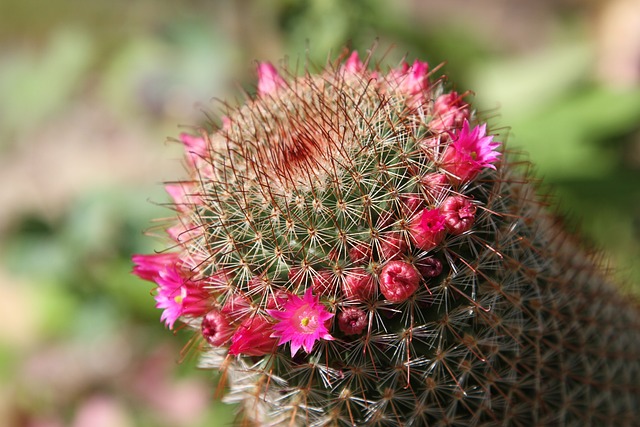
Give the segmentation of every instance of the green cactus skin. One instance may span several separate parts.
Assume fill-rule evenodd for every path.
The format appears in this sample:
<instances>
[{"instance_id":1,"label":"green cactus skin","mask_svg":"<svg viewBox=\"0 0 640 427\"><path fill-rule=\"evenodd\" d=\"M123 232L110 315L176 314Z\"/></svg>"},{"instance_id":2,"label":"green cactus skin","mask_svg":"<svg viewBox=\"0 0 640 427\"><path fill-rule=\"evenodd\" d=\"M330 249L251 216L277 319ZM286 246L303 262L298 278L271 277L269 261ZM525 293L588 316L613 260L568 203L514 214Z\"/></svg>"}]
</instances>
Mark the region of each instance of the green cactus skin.
<instances>
[{"instance_id":1,"label":"green cactus skin","mask_svg":"<svg viewBox=\"0 0 640 427\"><path fill-rule=\"evenodd\" d=\"M450 136L435 113L434 100L447 92L441 80L424 83L419 93L403 85L396 71L369 71L351 58L347 65L333 64L316 74L283 78L272 74L269 87L238 108L228 108L223 128L203 135L206 150L190 160L186 194L171 225L181 224L186 231L177 238L180 257L193 281L209 292L212 307L221 307L241 294L245 300L243 316L267 316L267 304L279 290L300 295L322 275L328 280L320 300L335 316L330 330L335 340L318 340L310 353L301 351L292 358L287 344L261 356L228 354L228 347L202 343L201 367L224 371L228 391L224 401L240 403L243 425L278 426L633 426L640 421L640 318L637 302L619 293L600 263L565 232L554 214L550 213L526 162L503 150L502 159L468 180L455 179L442 164ZM416 214L406 199L414 197L426 208L441 206L446 197L460 195L471 202L476 212L471 228L457 235L449 231L433 249L421 250L411 236ZM435 277L421 276L418 289L402 302L389 302L379 290L380 272L393 258L419 270L434 257L444 266ZM376 287L373 298L346 298L342 290L350 273L360 268L370 275ZM367 313L364 332L347 336L338 326L337 314L350 307ZM424 176L441 172L450 178L441 192L424 183ZM180 320L199 331L202 317L185 315ZM397 237L403 249L391 255L384 249ZM361 244L368 252L361 258L349 251ZM472 111L468 122L481 124Z\"/></svg>"}]
</instances>

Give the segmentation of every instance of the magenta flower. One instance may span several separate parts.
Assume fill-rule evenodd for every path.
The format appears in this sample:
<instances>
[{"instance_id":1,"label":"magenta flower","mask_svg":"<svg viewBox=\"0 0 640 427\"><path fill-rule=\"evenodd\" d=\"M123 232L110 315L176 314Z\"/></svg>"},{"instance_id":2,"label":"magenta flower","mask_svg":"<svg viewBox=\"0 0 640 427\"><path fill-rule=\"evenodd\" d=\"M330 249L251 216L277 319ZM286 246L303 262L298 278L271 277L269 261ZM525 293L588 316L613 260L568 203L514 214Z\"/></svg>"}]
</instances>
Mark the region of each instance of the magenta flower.
<instances>
[{"instance_id":1,"label":"magenta flower","mask_svg":"<svg viewBox=\"0 0 640 427\"><path fill-rule=\"evenodd\" d=\"M417 95L427 90L429 86L428 75L428 63L416 60L410 67L406 62L403 62L400 68L392 70L387 77L389 83L397 90L407 95Z\"/></svg>"},{"instance_id":2,"label":"magenta flower","mask_svg":"<svg viewBox=\"0 0 640 427\"><path fill-rule=\"evenodd\" d=\"M357 51L353 51L343 66L344 71L348 74L359 74L363 72L365 68L364 65L360 59Z\"/></svg>"},{"instance_id":3,"label":"magenta flower","mask_svg":"<svg viewBox=\"0 0 640 427\"><path fill-rule=\"evenodd\" d=\"M180 259L178 253L172 252L167 253L151 254L137 254L132 256L132 260L134 263L133 273L144 280L155 282L160 273L160 272L177 265Z\"/></svg>"},{"instance_id":4,"label":"magenta flower","mask_svg":"<svg viewBox=\"0 0 640 427\"><path fill-rule=\"evenodd\" d=\"M312 289L309 287L302 298L296 295L291 296L284 306L282 311L278 310L267 310L268 313L275 318L278 322L274 327L274 332L272 336L280 338L278 345L280 345L290 342L292 358L296 354L301 347L308 353L310 353L316 340L322 339L327 340L332 340L334 339L330 334L325 323L329 319L335 315L328 312L324 305L319 302L318 298L313 296Z\"/></svg>"},{"instance_id":5,"label":"magenta flower","mask_svg":"<svg viewBox=\"0 0 640 427\"><path fill-rule=\"evenodd\" d=\"M187 154L187 158L191 164L191 166L197 166L199 161L207 155L208 151L207 143L203 137L195 136L191 135L187 133L181 133L179 136L180 141L183 143L185 150Z\"/></svg>"},{"instance_id":6,"label":"magenta flower","mask_svg":"<svg viewBox=\"0 0 640 427\"><path fill-rule=\"evenodd\" d=\"M157 293L154 297L157 303L155 308L164 309L160 319L172 330L175 322L182 315L197 317L204 315L210 307L211 303L209 293L198 283L184 277L183 275L177 268L173 267L160 272L159 276L155 280L158 285Z\"/></svg>"},{"instance_id":7,"label":"magenta flower","mask_svg":"<svg viewBox=\"0 0 640 427\"><path fill-rule=\"evenodd\" d=\"M188 278L187 273L181 268L178 253L168 253L164 254L135 255L131 258L135 264L133 272L143 279L154 282L158 285L155 297L156 307L164 310L160 318L172 330L176 320L183 315L198 317L206 313L210 306L210 293L199 284Z\"/></svg>"},{"instance_id":8,"label":"magenta flower","mask_svg":"<svg viewBox=\"0 0 640 427\"><path fill-rule=\"evenodd\" d=\"M430 124L430 126L433 130L441 132L453 128L457 128L463 125L464 121L468 119L470 114L468 104L464 102L461 95L454 91L440 96L435 100L434 106L433 119Z\"/></svg>"},{"instance_id":9,"label":"magenta flower","mask_svg":"<svg viewBox=\"0 0 640 427\"><path fill-rule=\"evenodd\" d=\"M229 354L233 356L243 354L249 356L261 356L267 354L272 353L276 345L276 339L271 336L273 332L273 324L268 320L261 316L254 316L246 319L242 322L234 334L231 338L231 344L229 348Z\"/></svg>"},{"instance_id":10,"label":"magenta flower","mask_svg":"<svg viewBox=\"0 0 640 427\"><path fill-rule=\"evenodd\" d=\"M286 86L284 79L279 74L276 68L270 62L261 62L258 66L258 93L261 95L268 95L273 93L280 88Z\"/></svg>"},{"instance_id":11,"label":"magenta flower","mask_svg":"<svg viewBox=\"0 0 640 427\"><path fill-rule=\"evenodd\" d=\"M451 134L453 142L447 147L442 158L441 167L452 175L458 182L467 182L474 178L483 168L490 168L495 169L494 164L502 154L495 149L500 146L500 142L493 142L493 136L486 136L486 124L477 126L470 130L468 121L465 120L462 128L459 132Z\"/></svg>"},{"instance_id":12,"label":"magenta flower","mask_svg":"<svg viewBox=\"0 0 640 427\"><path fill-rule=\"evenodd\" d=\"M430 250L437 246L442 240L446 234L445 218L441 213L439 209L424 209L411 221L409 231L411 239L415 246L425 251Z\"/></svg>"}]
</instances>

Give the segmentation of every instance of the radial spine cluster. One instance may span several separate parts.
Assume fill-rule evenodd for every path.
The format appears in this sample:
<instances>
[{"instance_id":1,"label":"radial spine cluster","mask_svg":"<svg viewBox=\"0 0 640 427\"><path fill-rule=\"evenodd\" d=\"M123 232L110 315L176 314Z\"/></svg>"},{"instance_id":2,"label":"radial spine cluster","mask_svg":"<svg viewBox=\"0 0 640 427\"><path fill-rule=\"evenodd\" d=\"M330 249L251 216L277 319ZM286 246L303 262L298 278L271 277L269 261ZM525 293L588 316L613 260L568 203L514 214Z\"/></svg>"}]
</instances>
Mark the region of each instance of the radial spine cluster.
<instances>
[{"instance_id":1,"label":"radial spine cluster","mask_svg":"<svg viewBox=\"0 0 640 427\"><path fill-rule=\"evenodd\" d=\"M241 420L252 426L535 426L632 426L640 417L640 318L638 306L609 284L599 264L568 236L544 206L525 164L512 159L484 121L479 120L465 95L447 89L443 79L434 79L425 61L384 69L362 61L355 52L317 72L294 77L268 63L259 64L257 94L240 107L227 109L217 130L181 135L189 178L166 185L175 214L165 228L172 243L165 253L134 256L134 274L157 285L155 300L169 329L181 323L197 331L202 367L223 370L228 389L225 400L242 404Z\"/></svg>"}]
</instances>

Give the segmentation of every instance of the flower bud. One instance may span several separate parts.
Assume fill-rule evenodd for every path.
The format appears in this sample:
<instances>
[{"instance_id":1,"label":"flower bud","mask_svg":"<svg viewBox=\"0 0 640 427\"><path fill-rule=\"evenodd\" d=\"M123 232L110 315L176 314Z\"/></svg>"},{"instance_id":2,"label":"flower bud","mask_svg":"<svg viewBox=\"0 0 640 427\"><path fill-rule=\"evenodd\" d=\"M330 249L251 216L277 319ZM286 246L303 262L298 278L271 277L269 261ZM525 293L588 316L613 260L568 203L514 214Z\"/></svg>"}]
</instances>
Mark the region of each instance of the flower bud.
<instances>
[{"instance_id":1,"label":"flower bud","mask_svg":"<svg viewBox=\"0 0 640 427\"><path fill-rule=\"evenodd\" d=\"M221 346L227 343L227 342L234 333L234 331L227 317L222 313L216 309L215 309L208 312L203 318L201 326L201 332L206 341L213 346Z\"/></svg>"},{"instance_id":2,"label":"flower bud","mask_svg":"<svg viewBox=\"0 0 640 427\"><path fill-rule=\"evenodd\" d=\"M363 268L356 268L345 273L345 279L342 283L342 291L345 297L348 299L359 301L367 301L371 300L375 297L376 289L375 279Z\"/></svg>"},{"instance_id":3,"label":"flower bud","mask_svg":"<svg viewBox=\"0 0 640 427\"><path fill-rule=\"evenodd\" d=\"M415 246L423 250L430 250L436 247L442 240L446 232L445 222L445 218L438 209L424 209L411 221L410 228L410 237Z\"/></svg>"},{"instance_id":4,"label":"flower bud","mask_svg":"<svg viewBox=\"0 0 640 427\"><path fill-rule=\"evenodd\" d=\"M411 297L419 287L420 279L420 275L414 266L403 261L390 261L383 267L379 277L380 285L380 290L387 300L395 303L399 303L404 301Z\"/></svg>"},{"instance_id":5,"label":"flower bud","mask_svg":"<svg viewBox=\"0 0 640 427\"><path fill-rule=\"evenodd\" d=\"M444 215L446 228L451 234L458 235L470 230L475 220L476 207L470 200L462 196L457 195L446 198L441 206L442 215Z\"/></svg>"},{"instance_id":6,"label":"flower bud","mask_svg":"<svg viewBox=\"0 0 640 427\"><path fill-rule=\"evenodd\" d=\"M433 202L441 200L446 193L449 186L449 180L445 174L439 173L430 173L421 178L421 183L428 199Z\"/></svg>"},{"instance_id":7,"label":"flower bud","mask_svg":"<svg viewBox=\"0 0 640 427\"><path fill-rule=\"evenodd\" d=\"M258 66L258 94L263 95L270 95L280 88L285 86L286 84L283 78L279 74L276 68L270 62L261 62Z\"/></svg>"},{"instance_id":8,"label":"flower bud","mask_svg":"<svg viewBox=\"0 0 640 427\"><path fill-rule=\"evenodd\" d=\"M408 245L401 232L393 231L384 234L381 236L379 244L380 256L382 260L392 260L401 258L403 254L407 251Z\"/></svg>"},{"instance_id":9,"label":"flower bud","mask_svg":"<svg viewBox=\"0 0 640 427\"><path fill-rule=\"evenodd\" d=\"M439 276L443 272L443 267L442 262L438 259L434 257L429 256L419 260L417 260L415 266L425 279L427 279Z\"/></svg>"},{"instance_id":10,"label":"flower bud","mask_svg":"<svg viewBox=\"0 0 640 427\"><path fill-rule=\"evenodd\" d=\"M361 265L366 264L369 260L371 256L371 244L363 242L358 242L351 247L348 252L349 257L352 263L356 265Z\"/></svg>"},{"instance_id":11,"label":"flower bud","mask_svg":"<svg viewBox=\"0 0 640 427\"><path fill-rule=\"evenodd\" d=\"M271 353L275 350L277 343L277 339L272 337L273 329L273 324L263 317L258 315L248 318L243 321L231 338L231 343L229 350L229 355L237 355L260 356Z\"/></svg>"},{"instance_id":12,"label":"flower bud","mask_svg":"<svg viewBox=\"0 0 640 427\"><path fill-rule=\"evenodd\" d=\"M332 270L320 270L313 278L312 285L313 293L317 295L321 295L326 296L335 295L337 290L336 277Z\"/></svg>"},{"instance_id":13,"label":"flower bud","mask_svg":"<svg viewBox=\"0 0 640 427\"><path fill-rule=\"evenodd\" d=\"M363 310L356 308L350 307L342 310L337 317L339 329L346 335L358 335L362 333L367 326L367 315Z\"/></svg>"}]
</instances>

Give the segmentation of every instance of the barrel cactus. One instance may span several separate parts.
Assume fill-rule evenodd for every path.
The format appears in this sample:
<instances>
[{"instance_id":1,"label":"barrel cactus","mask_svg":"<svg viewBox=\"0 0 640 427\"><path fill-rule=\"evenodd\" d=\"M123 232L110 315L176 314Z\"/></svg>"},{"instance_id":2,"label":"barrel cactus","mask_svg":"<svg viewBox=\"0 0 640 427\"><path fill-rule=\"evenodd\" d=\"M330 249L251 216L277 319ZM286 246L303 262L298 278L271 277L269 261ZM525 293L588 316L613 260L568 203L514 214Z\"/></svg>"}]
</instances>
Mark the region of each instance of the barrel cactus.
<instances>
[{"instance_id":1,"label":"barrel cactus","mask_svg":"<svg viewBox=\"0 0 640 427\"><path fill-rule=\"evenodd\" d=\"M202 367L223 371L226 401L239 403L243 425L276 426L435 426L634 425L640 418L640 320L638 304L615 289L599 262L565 232L555 215L549 212L526 163L504 149L501 136L494 134L469 104L468 94L454 92L421 61L384 69L354 52L316 72L296 77L265 62L258 65L257 93L239 107L227 107L217 128L181 135L189 177L166 185L175 214L165 228L172 242L166 252L133 256L135 274L157 284L155 300L169 329L179 321L196 332Z\"/></svg>"}]
</instances>

